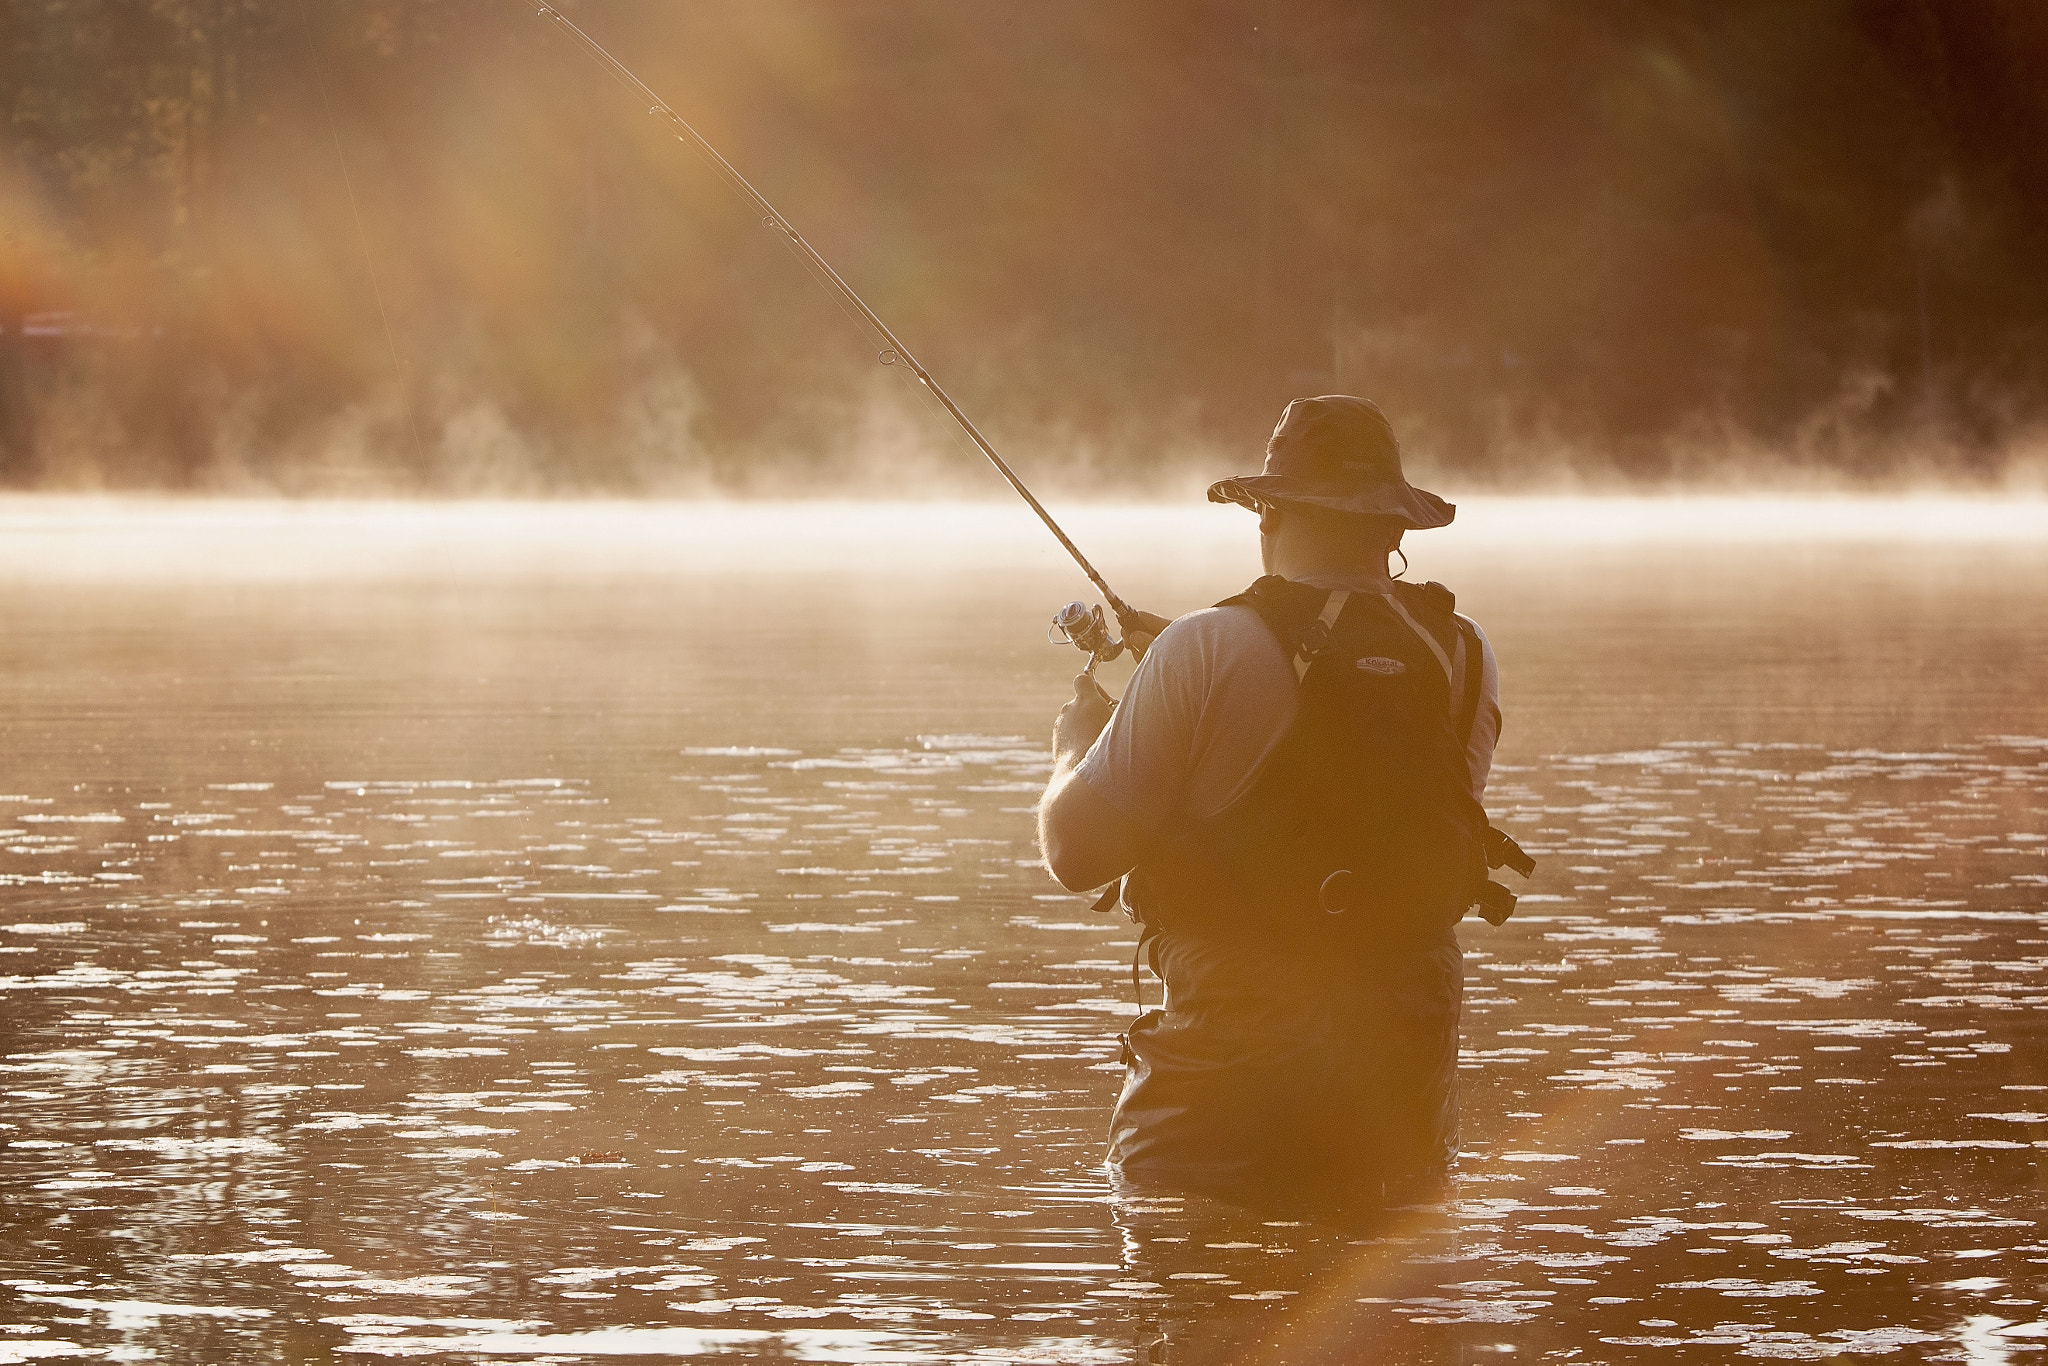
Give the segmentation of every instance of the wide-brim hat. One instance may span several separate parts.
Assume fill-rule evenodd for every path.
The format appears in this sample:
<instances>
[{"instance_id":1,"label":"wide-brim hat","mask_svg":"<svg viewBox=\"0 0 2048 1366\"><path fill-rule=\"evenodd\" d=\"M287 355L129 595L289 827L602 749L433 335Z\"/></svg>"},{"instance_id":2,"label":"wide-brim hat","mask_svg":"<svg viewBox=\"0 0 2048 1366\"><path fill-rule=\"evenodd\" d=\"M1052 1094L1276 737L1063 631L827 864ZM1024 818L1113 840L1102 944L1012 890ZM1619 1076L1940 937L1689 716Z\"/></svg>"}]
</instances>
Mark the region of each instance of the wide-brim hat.
<instances>
[{"instance_id":1,"label":"wide-brim hat","mask_svg":"<svg viewBox=\"0 0 2048 1366\"><path fill-rule=\"evenodd\" d=\"M1333 395L1291 400L1269 440L1263 473L1220 480L1207 490L1211 502L1238 504L1252 509L1271 504L1307 504L1343 512L1396 518L1412 529L1431 529L1451 524L1456 506L1408 483L1403 474L1399 444L1387 419L1373 403L1353 396Z\"/></svg>"}]
</instances>

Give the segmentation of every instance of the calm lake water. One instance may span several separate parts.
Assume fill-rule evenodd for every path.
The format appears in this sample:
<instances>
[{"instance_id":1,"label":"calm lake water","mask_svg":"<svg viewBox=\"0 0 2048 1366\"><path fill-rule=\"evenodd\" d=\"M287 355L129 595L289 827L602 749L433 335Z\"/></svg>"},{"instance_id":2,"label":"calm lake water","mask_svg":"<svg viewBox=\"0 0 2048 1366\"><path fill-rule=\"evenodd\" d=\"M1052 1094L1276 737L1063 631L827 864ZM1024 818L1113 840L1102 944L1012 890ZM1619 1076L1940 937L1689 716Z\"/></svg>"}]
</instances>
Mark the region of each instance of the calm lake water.
<instances>
[{"instance_id":1,"label":"calm lake water","mask_svg":"<svg viewBox=\"0 0 2048 1366\"><path fill-rule=\"evenodd\" d=\"M1086 587L1019 508L394 507L0 501L0 1163L0 1360L164 1361L750 1359L837 1362L1389 1362L1863 1359L2023 1363L2048 1346L2048 1014L2048 510L2044 505L1724 502L1474 502L1450 531L1412 537L1416 575L1449 582L1498 647L1508 721L1489 806L1542 862L1508 926L1466 922L1465 1149L1452 1202L1345 1229L1110 1187L1100 1167L1135 934L1043 875L1029 828L1050 721L1080 657L1041 643L1051 610ZM1227 595L1257 573L1250 518L1193 508L1083 511L1072 528L1126 598L1171 613Z\"/></svg>"}]
</instances>

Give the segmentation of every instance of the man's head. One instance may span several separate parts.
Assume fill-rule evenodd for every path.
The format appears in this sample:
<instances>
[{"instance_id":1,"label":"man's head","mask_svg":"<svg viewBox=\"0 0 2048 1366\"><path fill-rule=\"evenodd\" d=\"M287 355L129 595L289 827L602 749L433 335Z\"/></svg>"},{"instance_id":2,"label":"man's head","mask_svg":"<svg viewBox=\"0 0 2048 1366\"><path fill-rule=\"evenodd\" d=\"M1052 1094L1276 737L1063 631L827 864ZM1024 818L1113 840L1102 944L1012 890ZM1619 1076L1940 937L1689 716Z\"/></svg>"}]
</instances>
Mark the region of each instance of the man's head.
<instances>
[{"instance_id":1,"label":"man's head","mask_svg":"<svg viewBox=\"0 0 2048 1366\"><path fill-rule=\"evenodd\" d=\"M1388 421L1375 405L1358 397L1334 395L1290 401L1268 443L1263 472L1219 481L1208 490L1211 502L1234 502L1256 510L1269 506L1317 508L1361 518L1391 518L1405 529L1427 529L1450 524L1456 509L1435 495L1412 487L1403 476L1400 447Z\"/></svg>"}]
</instances>

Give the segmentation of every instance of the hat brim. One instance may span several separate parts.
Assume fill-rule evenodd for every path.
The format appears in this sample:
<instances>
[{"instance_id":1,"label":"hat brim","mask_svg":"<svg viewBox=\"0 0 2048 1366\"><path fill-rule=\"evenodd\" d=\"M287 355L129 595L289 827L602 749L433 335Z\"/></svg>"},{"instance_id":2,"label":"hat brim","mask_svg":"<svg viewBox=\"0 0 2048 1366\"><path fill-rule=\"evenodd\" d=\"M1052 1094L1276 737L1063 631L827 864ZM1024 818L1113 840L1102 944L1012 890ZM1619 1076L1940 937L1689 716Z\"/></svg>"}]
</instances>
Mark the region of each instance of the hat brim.
<instances>
[{"instance_id":1,"label":"hat brim","mask_svg":"<svg viewBox=\"0 0 2048 1366\"><path fill-rule=\"evenodd\" d=\"M1456 507L1436 495L1401 481L1385 481L1364 485L1337 486L1281 475L1260 474L1228 478L1209 486L1208 500L1218 503L1232 503L1255 509L1262 504L1306 504L1354 514L1394 517L1411 529L1435 529L1452 523Z\"/></svg>"}]
</instances>

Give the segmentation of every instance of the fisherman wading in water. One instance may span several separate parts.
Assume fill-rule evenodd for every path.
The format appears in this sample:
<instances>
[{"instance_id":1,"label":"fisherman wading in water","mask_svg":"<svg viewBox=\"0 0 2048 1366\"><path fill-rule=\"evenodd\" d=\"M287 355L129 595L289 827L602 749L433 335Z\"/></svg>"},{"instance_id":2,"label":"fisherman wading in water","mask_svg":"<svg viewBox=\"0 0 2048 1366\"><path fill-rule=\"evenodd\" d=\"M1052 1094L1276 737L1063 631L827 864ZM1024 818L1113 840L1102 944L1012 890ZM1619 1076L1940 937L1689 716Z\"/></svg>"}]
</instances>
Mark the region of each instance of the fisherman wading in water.
<instances>
[{"instance_id":1,"label":"fisherman wading in water","mask_svg":"<svg viewBox=\"0 0 2048 1366\"><path fill-rule=\"evenodd\" d=\"M1457 1153L1457 1059L1463 959L1453 928L1472 903L1506 895L1486 881L1489 830L1480 802L1500 724L1494 656L1478 626L1455 613L1448 589L1393 581L1386 563L1406 531L1447 526L1455 508L1404 480L1396 438L1377 406L1356 397L1333 396L1292 401L1269 440L1264 472L1214 484L1208 497L1257 511L1264 577L1225 604L1179 618L1156 636L1115 709L1087 673L1054 724L1054 773L1040 809L1041 846L1054 877L1075 890L1122 880L1121 904L1142 926L1141 951L1166 985L1165 1008L1144 1013L1125 1037L1126 1076L1111 1125L1110 1164L1124 1178L1251 1196L1268 1194L1367 1206L1428 1197Z\"/></svg>"}]
</instances>

